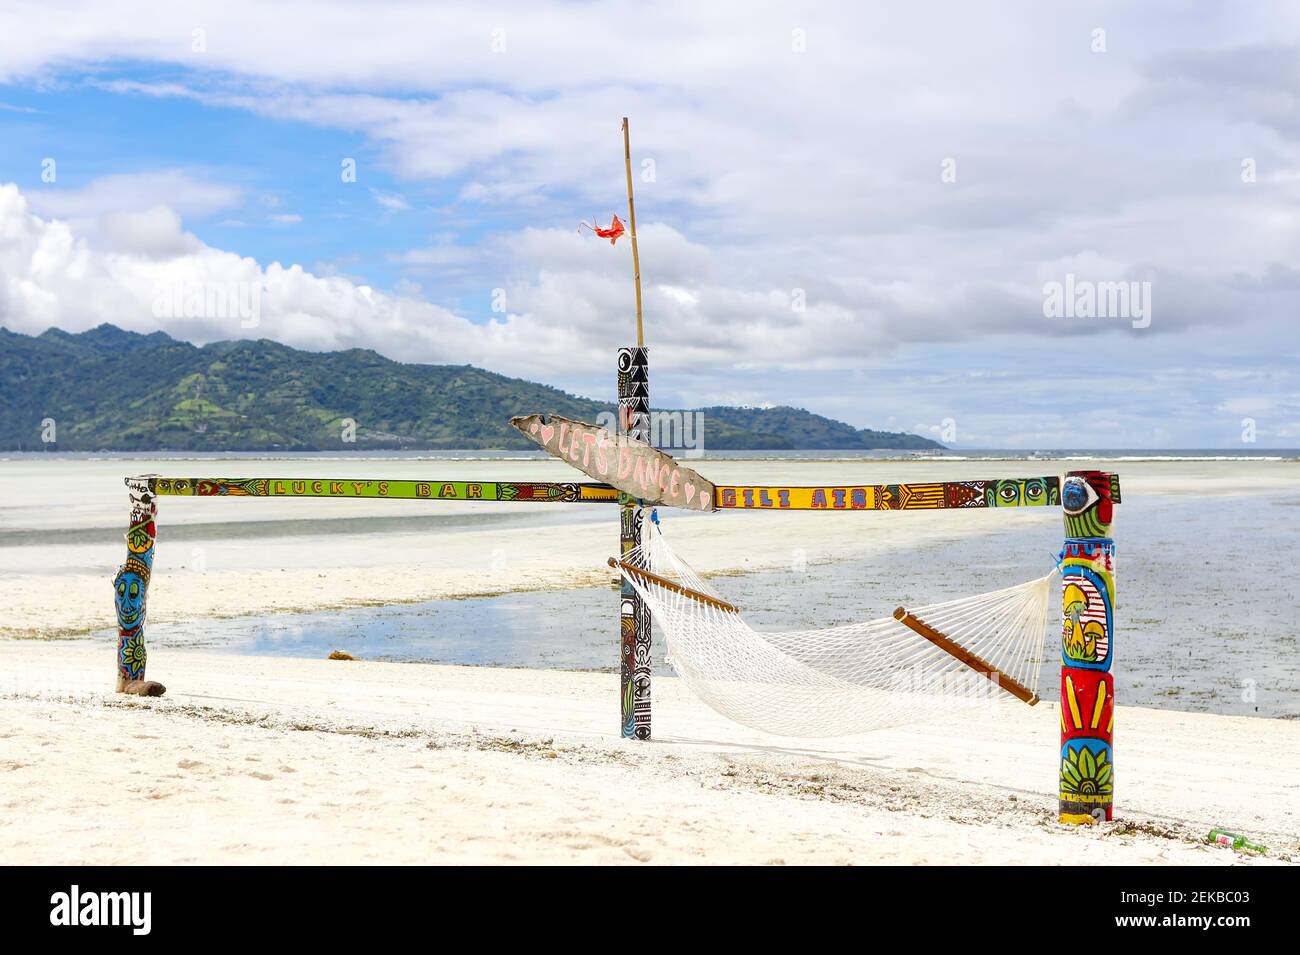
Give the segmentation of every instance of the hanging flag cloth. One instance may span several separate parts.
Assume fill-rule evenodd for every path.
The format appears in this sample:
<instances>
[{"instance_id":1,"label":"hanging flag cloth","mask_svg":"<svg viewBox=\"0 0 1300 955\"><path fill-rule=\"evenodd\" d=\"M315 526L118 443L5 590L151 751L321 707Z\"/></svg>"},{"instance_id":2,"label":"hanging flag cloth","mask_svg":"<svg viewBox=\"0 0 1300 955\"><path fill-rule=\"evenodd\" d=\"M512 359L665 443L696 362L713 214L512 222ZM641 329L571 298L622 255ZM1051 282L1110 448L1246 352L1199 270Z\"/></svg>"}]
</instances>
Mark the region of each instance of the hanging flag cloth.
<instances>
[{"instance_id":1,"label":"hanging flag cloth","mask_svg":"<svg viewBox=\"0 0 1300 955\"><path fill-rule=\"evenodd\" d=\"M610 240L610 244L614 245L619 237L622 237L625 233L624 225L617 215L613 215L611 225L607 228L603 228L597 225L594 216L592 223L581 222L578 227L579 234L584 226L601 238L606 238Z\"/></svg>"}]
</instances>

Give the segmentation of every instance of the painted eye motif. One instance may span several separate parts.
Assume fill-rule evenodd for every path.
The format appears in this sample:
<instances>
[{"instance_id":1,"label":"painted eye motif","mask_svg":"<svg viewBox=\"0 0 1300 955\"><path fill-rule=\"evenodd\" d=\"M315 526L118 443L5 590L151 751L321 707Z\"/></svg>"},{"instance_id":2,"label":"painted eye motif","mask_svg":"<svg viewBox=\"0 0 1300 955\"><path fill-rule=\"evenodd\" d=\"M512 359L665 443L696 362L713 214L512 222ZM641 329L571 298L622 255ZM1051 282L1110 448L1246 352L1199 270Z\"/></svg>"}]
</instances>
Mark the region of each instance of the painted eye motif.
<instances>
[{"instance_id":1,"label":"painted eye motif","mask_svg":"<svg viewBox=\"0 0 1300 955\"><path fill-rule=\"evenodd\" d=\"M1099 497L1095 490L1082 477L1072 476L1066 479L1062 488L1062 504L1064 512L1072 516L1082 513L1098 501Z\"/></svg>"},{"instance_id":2,"label":"painted eye motif","mask_svg":"<svg viewBox=\"0 0 1300 955\"><path fill-rule=\"evenodd\" d=\"M1019 488L1017 484L1013 482L1008 482L1000 485L998 489L998 494L1001 500L1005 503L1013 503L1019 498Z\"/></svg>"},{"instance_id":3,"label":"painted eye motif","mask_svg":"<svg viewBox=\"0 0 1300 955\"><path fill-rule=\"evenodd\" d=\"M1031 502L1037 502L1043 500L1045 493L1045 487L1043 482L1039 481L1031 481L1026 484L1025 489L1025 495L1027 500Z\"/></svg>"}]
</instances>

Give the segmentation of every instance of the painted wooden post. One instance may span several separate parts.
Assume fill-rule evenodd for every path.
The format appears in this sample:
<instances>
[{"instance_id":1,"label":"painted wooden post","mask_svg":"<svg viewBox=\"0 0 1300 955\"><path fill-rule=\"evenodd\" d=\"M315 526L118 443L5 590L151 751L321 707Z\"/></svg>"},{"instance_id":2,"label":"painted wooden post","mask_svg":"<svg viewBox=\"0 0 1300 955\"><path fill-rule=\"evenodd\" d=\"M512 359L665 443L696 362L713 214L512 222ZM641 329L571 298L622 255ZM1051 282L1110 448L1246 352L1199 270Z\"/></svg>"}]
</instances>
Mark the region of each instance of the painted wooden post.
<instances>
[{"instance_id":1,"label":"painted wooden post","mask_svg":"<svg viewBox=\"0 0 1300 955\"><path fill-rule=\"evenodd\" d=\"M1061 493L1066 534L1062 556L1062 608L1061 737L1059 788L1059 819L1061 823L1079 824L1112 819L1114 780L1113 728L1114 720L1113 642L1115 596L1114 543L1110 536L1115 506L1120 500L1118 476L1098 471L1082 471L1066 474Z\"/></svg>"},{"instance_id":2,"label":"painted wooden post","mask_svg":"<svg viewBox=\"0 0 1300 955\"><path fill-rule=\"evenodd\" d=\"M154 560L156 500L148 478L126 478L130 504L129 528L126 535L127 555L114 580L115 607L119 633L117 656L117 691L140 695L157 696L166 692L163 684L145 680L146 650L144 637L148 588Z\"/></svg>"},{"instance_id":3,"label":"painted wooden post","mask_svg":"<svg viewBox=\"0 0 1300 955\"><path fill-rule=\"evenodd\" d=\"M620 675L621 733L624 738L647 740L651 737L651 620L649 608L627 580L622 579L620 596ZM619 427L632 439L649 443L650 423L648 375L648 348L638 346L620 348L617 362L617 390L619 406ZM620 553L625 555L640 544L643 509L636 498L620 492Z\"/></svg>"}]
</instances>

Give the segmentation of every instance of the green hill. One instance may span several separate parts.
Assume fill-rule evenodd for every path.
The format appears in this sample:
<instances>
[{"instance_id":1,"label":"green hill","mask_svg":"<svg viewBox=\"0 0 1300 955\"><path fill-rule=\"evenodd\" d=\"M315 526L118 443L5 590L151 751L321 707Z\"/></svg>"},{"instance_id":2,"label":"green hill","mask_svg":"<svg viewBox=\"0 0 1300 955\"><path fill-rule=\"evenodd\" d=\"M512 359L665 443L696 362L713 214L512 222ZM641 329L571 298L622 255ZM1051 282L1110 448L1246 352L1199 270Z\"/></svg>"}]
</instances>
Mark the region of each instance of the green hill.
<instances>
[{"instance_id":1,"label":"green hill","mask_svg":"<svg viewBox=\"0 0 1300 955\"><path fill-rule=\"evenodd\" d=\"M35 337L0 329L0 450L197 451L532 448L507 422L513 414L547 411L590 421L613 404L572 395L548 386L504 376L467 365L404 364L361 349L323 353L300 351L268 340L220 342L198 347L157 332L144 336L105 324L76 335L52 328ZM799 408L705 408L705 445L711 449L830 449L939 448L935 442L910 434L861 430ZM42 420L55 420L57 442L42 443ZM345 418L356 422L354 443L342 441Z\"/></svg>"}]
</instances>

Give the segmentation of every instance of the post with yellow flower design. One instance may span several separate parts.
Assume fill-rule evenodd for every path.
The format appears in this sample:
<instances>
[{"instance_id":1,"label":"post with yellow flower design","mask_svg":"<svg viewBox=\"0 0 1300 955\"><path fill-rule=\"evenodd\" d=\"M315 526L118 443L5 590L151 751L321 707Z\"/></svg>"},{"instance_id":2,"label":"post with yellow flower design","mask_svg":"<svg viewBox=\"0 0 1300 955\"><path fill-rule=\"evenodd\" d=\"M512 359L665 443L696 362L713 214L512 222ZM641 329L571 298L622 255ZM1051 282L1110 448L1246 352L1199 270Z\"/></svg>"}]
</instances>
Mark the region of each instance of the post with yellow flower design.
<instances>
[{"instance_id":1,"label":"post with yellow flower design","mask_svg":"<svg viewBox=\"0 0 1300 955\"><path fill-rule=\"evenodd\" d=\"M1114 687L1112 671L1114 624L1114 543L1109 534L1116 504L1120 503L1119 476L1099 471L1079 471L1066 474L1061 492L1066 534L1061 564L1062 594L1061 741L1059 791L1059 818L1062 823L1079 824L1111 820L1114 785L1113 723Z\"/></svg>"},{"instance_id":2,"label":"post with yellow flower design","mask_svg":"<svg viewBox=\"0 0 1300 955\"><path fill-rule=\"evenodd\" d=\"M157 696L166 692L162 684L145 679L146 654L144 632L147 593L154 557L156 504L151 478L126 478L131 510L126 540L128 553L114 580L114 598L119 631L117 657L117 691L138 695Z\"/></svg>"}]
</instances>

